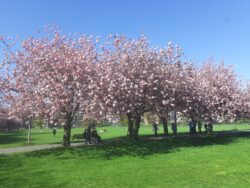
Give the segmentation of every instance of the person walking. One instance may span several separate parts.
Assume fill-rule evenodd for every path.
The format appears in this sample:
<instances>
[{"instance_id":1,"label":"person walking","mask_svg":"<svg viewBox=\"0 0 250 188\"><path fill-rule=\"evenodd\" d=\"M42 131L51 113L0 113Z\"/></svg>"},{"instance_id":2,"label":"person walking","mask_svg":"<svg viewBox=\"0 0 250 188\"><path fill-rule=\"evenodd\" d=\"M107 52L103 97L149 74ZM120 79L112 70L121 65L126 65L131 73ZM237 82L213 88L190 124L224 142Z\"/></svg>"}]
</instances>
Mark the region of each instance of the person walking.
<instances>
[{"instance_id":1,"label":"person walking","mask_svg":"<svg viewBox=\"0 0 250 188\"><path fill-rule=\"evenodd\" d=\"M193 134L193 123L190 119L188 126L189 124L189 133L192 134Z\"/></svg>"},{"instance_id":2,"label":"person walking","mask_svg":"<svg viewBox=\"0 0 250 188\"><path fill-rule=\"evenodd\" d=\"M202 124L199 120L198 123L198 129L200 135L202 132Z\"/></svg>"},{"instance_id":3,"label":"person walking","mask_svg":"<svg viewBox=\"0 0 250 188\"><path fill-rule=\"evenodd\" d=\"M52 131L52 132L55 138L56 132L56 128L54 127Z\"/></svg>"},{"instance_id":4,"label":"person walking","mask_svg":"<svg viewBox=\"0 0 250 188\"><path fill-rule=\"evenodd\" d=\"M174 123L173 122L171 127L174 135L172 136L177 137L177 125Z\"/></svg>"},{"instance_id":5,"label":"person walking","mask_svg":"<svg viewBox=\"0 0 250 188\"><path fill-rule=\"evenodd\" d=\"M207 134L208 136L212 136L213 134L213 125L211 121L210 121L207 126Z\"/></svg>"},{"instance_id":6,"label":"person walking","mask_svg":"<svg viewBox=\"0 0 250 188\"><path fill-rule=\"evenodd\" d=\"M196 123L198 123L194 120L192 121L193 123L193 129L192 130L193 134L197 134L196 127Z\"/></svg>"},{"instance_id":7,"label":"person walking","mask_svg":"<svg viewBox=\"0 0 250 188\"><path fill-rule=\"evenodd\" d=\"M156 122L155 121L152 125L152 130L154 131L154 135L157 136L158 135L157 130L158 132L158 127Z\"/></svg>"}]
</instances>

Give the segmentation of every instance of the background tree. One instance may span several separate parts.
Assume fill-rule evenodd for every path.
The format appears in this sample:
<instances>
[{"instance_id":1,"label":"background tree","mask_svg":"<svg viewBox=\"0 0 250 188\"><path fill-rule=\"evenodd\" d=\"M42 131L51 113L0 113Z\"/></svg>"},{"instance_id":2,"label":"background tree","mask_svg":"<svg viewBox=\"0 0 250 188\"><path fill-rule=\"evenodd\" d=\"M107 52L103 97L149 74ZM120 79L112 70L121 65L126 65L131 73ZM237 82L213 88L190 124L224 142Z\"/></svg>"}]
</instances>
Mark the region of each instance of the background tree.
<instances>
[{"instance_id":1,"label":"background tree","mask_svg":"<svg viewBox=\"0 0 250 188\"><path fill-rule=\"evenodd\" d=\"M231 67L227 67L222 63L218 65L213 64L210 60L209 62L205 62L200 70L200 75L195 83L199 84L196 87L204 94L201 94L202 98L202 102L199 106L203 108L203 111L199 112L204 116L202 118L207 120L210 119L216 122L219 121L224 121L230 119L235 118L235 107L237 106L237 102L236 98L238 97L239 93L240 84L236 75Z\"/></svg>"}]
</instances>

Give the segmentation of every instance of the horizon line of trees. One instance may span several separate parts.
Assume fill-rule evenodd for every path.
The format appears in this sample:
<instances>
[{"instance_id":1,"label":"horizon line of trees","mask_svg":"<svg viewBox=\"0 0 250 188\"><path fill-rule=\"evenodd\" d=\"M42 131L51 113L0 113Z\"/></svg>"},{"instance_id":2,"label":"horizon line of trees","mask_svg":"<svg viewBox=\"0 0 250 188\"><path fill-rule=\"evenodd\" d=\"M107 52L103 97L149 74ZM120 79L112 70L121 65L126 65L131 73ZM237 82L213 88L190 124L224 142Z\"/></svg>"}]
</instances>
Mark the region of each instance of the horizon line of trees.
<instances>
[{"instance_id":1,"label":"horizon line of trees","mask_svg":"<svg viewBox=\"0 0 250 188\"><path fill-rule=\"evenodd\" d=\"M64 128L63 145L66 147L70 146L70 142L72 123L76 114L81 111L85 117L99 120L112 118L117 115L126 115L128 120L128 137L137 140L142 115L147 112L155 114L160 118L164 128L164 134L168 134L168 116L171 112L175 118L180 114L194 121L205 121L216 122L231 119L249 118L250 100L250 87L242 84L232 67L226 66L222 63L216 65L211 58L199 66L184 59L183 54L180 48L169 43L165 48L151 46L144 35L137 39L129 39L123 35L111 35L102 40L97 37L82 35L65 35L54 29L49 28L42 37L32 37L20 42L22 46L18 48L14 44L1 37L0 38L5 47L3 60L0 64L0 88L2 107L7 108L9 117L16 117L27 120L39 118L49 119L62 124Z\"/></svg>"}]
</instances>

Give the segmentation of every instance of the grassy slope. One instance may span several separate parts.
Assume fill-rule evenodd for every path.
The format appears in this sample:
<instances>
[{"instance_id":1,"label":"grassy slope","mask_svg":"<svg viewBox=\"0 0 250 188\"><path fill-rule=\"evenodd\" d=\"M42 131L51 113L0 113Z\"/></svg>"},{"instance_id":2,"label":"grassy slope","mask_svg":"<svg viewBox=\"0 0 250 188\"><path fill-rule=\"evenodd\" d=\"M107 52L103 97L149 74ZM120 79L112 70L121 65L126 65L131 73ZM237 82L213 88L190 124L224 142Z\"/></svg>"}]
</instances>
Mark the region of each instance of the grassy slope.
<instances>
[{"instance_id":1,"label":"grassy slope","mask_svg":"<svg viewBox=\"0 0 250 188\"><path fill-rule=\"evenodd\" d=\"M18 131L13 131L9 132L5 131L0 131L0 148L7 148L14 147L23 146L27 145L27 130L20 130ZM62 141L63 133L63 129L57 129L57 133L55 137L52 134L52 130L50 129L34 129L33 128L31 137L32 141L32 145L46 144L50 144L61 143ZM104 139L108 139L121 136L125 136L127 132L127 127L123 126L125 127L104 127L109 131L106 133L101 134L102 138ZM231 130L235 128L235 127L234 125L222 124L223 125L218 125L214 127L215 132L216 131L227 130ZM151 126L142 126L140 130L140 135L153 134ZM250 125L239 124L236 127L238 130L246 129L250 129ZM72 129L72 134L78 134L83 132L83 128L76 128ZM186 126L179 126L178 128L178 132L184 132L188 131L188 127ZM161 126L159 126L159 133L162 133L163 131ZM99 128L102 129L104 128Z\"/></svg>"},{"instance_id":2,"label":"grassy slope","mask_svg":"<svg viewBox=\"0 0 250 188\"><path fill-rule=\"evenodd\" d=\"M148 187L225 187L250 187L250 181L249 177L250 171L250 141L248 137L233 137L207 138L194 137L190 138L180 138L176 139L170 138L166 140L149 140L138 142L125 141L121 143L114 143L107 145L103 145L83 147L67 149L60 149L48 150L23 154L17 154L0 156L0 187L59 187L72 187L76 188L89 187Z\"/></svg>"}]
</instances>

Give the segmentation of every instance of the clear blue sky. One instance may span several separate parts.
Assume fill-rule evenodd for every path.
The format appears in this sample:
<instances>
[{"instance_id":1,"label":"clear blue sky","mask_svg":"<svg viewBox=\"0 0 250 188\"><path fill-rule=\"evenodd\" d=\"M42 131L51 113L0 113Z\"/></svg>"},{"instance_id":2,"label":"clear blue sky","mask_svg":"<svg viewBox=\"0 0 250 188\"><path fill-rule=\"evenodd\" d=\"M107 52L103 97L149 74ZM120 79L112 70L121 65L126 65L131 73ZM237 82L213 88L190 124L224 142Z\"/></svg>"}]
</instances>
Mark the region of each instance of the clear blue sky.
<instances>
[{"instance_id":1,"label":"clear blue sky","mask_svg":"<svg viewBox=\"0 0 250 188\"><path fill-rule=\"evenodd\" d=\"M215 60L219 61L224 60L226 64L233 64L238 74L242 75L246 79L250 79L250 0L149 0L63 0L0 0L0 35L11 36L19 35L22 39L30 35L35 35L38 30L49 24L56 24L60 25L64 32L79 32L101 36L105 36L110 33L126 34L130 37L138 37L143 30L152 44L163 46L169 41L180 45L189 60L200 62L212 56Z\"/></svg>"}]
</instances>

